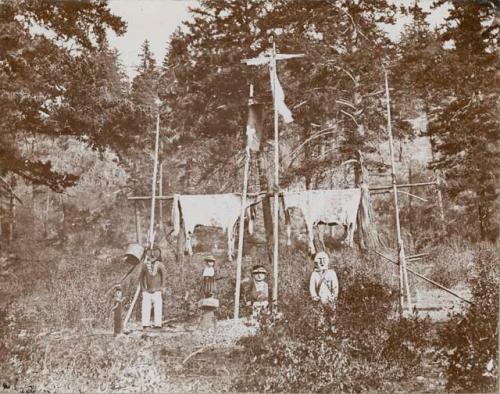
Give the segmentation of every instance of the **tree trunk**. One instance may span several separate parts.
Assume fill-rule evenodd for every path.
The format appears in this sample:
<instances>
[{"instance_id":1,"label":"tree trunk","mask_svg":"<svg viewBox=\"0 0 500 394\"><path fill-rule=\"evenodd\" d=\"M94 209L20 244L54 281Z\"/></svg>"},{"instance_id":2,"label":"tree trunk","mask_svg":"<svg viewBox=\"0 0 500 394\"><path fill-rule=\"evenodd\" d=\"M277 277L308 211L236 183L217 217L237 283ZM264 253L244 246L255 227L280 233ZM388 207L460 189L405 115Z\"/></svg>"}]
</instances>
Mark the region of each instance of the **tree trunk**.
<instances>
[{"instance_id":1,"label":"tree trunk","mask_svg":"<svg viewBox=\"0 0 500 394\"><path fill-rule=\"evenodd\" d=\"M273 222L270 197L266 197L263 201L262 205L264 225L269 263L272 264L273 254ZM264 148L258 152L258 169L260 189L262 191L272 192L272 186L273 182L269 171L268 154L268 150Z\"/></svg>"},{"instance_id":2,"label":"tree trunk","mask_svg":"<svg viewBox=\"0 0 500 394\"><path fill-rule=\"evenodd\" d=\"M413 225L412 204L412 197L408 195L408 212L407 216L408 226L408 230L411 237L413 240ZM410 158L409 162L408 175L408 184L412 184L413 180L412 167L412 162ZM411 186L409 189L409 193L413 195Z\"/></svg>"},{"instance_id":3,"label":"tree trunk","mask_svg":"<svg viewBox=\"0 0 500 394\"><path fill-rule=\"evenodd\" d=\"M441 188L442 186L442 180L438 172L436 171L434 172L435 176L435 181L437 182L436 189L437 198L438 206L440 214L440 221L442 236L447 236L446 221L444 211L444 207Z\"/></svg>"},{"instance_id":4,"label":"tree trunk","mask_svg":"<svg viewBox=\"0 0 500 394\"><path fill-rule=\"evenodd\" d=\"M490 240L490 236L491 236L490 232L489 211L487 199L486 194L484 188L479 192L478 211L478 215L481 241L486 241Z\"/></svg>"},{"instance_id":5,"label":"tree trunk","mask_svg":"<svg viewBox=\"0 0 500 394\"><path fill-rule=\"evenodd\" d=\"M177 237L176 254L176 262L182 266L184 264L184 260L185 242L186 242L185 235L184 224L182 220L181 218L180 224L180 228L179 233Z\"/></svg>"},{"instance_id":6,"label":"tree trunk","mask_svg":"<svg viewBox=\"0 0 500 394\"><path fill-rule=\"evenodd\" d=\"M358 211L357 222L358 233L357 240L359 245L362 250L376 248L378 245L378 236L376 228L373 222L373 214L370 194L368 186L368 172L364 164L363 154L358 150L358 165L355 166L355 186L361 189L361 199Z\"/></svg>"},{"instance_id":7,"label":"tree trunk","mask_svg":"<svg viewBox=\"0 0 500 394\"><path fill-rule=\"evenodd\" d=\"M43 222L43 233L44 239L48 239L49 229L49 219L50 199L50 192L47 192L46 199Z\"/></svg>"},{"instance_id":8,"label":"tree trunk","mask_svg":"<svg viewBox=\"0 0 500 394\"><path fill-rule=\"evenodd\" d=\"M61 206L62 217L61 222L61 234L60 239L64 241L67 240L67 234L66 215L66 208L63 196L61 194L60 198Z\"/></svg>"},{"instance_id":9,"label":"tree trunk","mask_svg":"<svg viewBox=\"0 0 500 394\"><path fill-rule=\"evenodd\" d=\"M16 207L15 200L13 194L10 194L9 209L10 213L9 232L9 243L12 243L15 237L15 231L16 211ZM14 176L12 176L11 181L11 189L14 190L15 185L15 181Z\"/></svg>"}]
</instances>

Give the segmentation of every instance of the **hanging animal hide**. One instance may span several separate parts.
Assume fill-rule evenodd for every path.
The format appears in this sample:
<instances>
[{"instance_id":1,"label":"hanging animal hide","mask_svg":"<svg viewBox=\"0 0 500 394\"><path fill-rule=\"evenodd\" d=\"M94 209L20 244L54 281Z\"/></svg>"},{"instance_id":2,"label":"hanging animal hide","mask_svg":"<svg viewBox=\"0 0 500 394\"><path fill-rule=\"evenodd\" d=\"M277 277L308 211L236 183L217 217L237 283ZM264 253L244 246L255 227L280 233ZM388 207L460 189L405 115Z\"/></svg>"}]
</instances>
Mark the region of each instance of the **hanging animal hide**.
<instances>
[{"instance_id":1,"label":"hanging animal hide","mask_svg":"<svg viewBox=\"0 0 500 394\"><path fill-rule=\"evenodd\" d=\"M234 249L235 231L235 225L240 215L241 205L241 196L230 193L227 194L201 195L174 195L172 214L172 218L174 225L174 235L178 235L180 231L180 227L181 215L184 222L184 229L186 237L186 249L191 256L193 254L192 245L192 238L194 231L197 226L221 227L227 234L228 259L232 260ZM251 198L246 203L251 205ZM249 208L247 205L246 209L248 213Z\"/></svg>"},{"instance_id":2,"label":"hanging animal hide","mask_svg":"<svg viewBox=\"0 0 500 394\"><path fill-rule=\"evenodd\" d=\"M283 199L285 211L294 208L300 209L304 217L308 236L309 250L311 254L315 254L313 227L319 223L332 225L335 224L343 225L347 233L344 242L347 246L352 246L353 242L353 237L356 226L356 219L361 196L361 189L345 189L341 190L310 190L295 192L283 192ZM288 227L286 232L290 234ZM289 220L287 226L290 226Z\"/></svg>"}]
</instances>

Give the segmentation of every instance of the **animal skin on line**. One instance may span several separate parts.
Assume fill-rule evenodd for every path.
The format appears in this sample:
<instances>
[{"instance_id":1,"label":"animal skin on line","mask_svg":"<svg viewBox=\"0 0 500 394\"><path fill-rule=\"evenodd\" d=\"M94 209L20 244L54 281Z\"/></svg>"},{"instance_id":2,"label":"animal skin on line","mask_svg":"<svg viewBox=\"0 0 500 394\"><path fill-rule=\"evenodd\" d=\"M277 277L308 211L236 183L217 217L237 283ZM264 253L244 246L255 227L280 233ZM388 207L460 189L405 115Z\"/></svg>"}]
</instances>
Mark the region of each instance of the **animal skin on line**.
<instances>
[{"instance_id":1,"label":"animal skin on line","mask_svg":"<svg viewBox=\"0 0 500 394\"><path fill-rule=\"evenodd\" d=\"M330 190L311 190L292 192L283 192L284 209L288 210L292 208L298 208L302 213L305 220L308 237L309 250L312 254L316 253L313 241L314 236L313 227L319 223L332 225L335 224L343 225L347 233L344 241L348 246L352 246L353 242L353 237L356 226L356 221L357 213L361 198L361 190L357 188L352 189ZM286 232L290 234L289 227ZM291 223L287 223L288 228Z\"/></svg>"},{"instance_id":2,"label":"animal skin on line","mask_svg":"<svg viewBox=\"0 0 500 394\"><path fill-rule=\"evenodd\" d=\"M201 195L174 195L172 214L172 218L174 225L174 235L178 235L180 231L181 215L184 222L184 229L186 237L186 249L191 256L193 254L192 245L192 238L195 228L200 225L205 226L222 228L227 234L228 259L232 260L234 248L235 233L234 235L235 225L239 218L241 207L241 196L231 193L225 194ZM246 208L249 221L249 230L253 227L252 221L253 215L249 214L250 206L254 200L248 199Z\"/></svg>"}]
</instances>

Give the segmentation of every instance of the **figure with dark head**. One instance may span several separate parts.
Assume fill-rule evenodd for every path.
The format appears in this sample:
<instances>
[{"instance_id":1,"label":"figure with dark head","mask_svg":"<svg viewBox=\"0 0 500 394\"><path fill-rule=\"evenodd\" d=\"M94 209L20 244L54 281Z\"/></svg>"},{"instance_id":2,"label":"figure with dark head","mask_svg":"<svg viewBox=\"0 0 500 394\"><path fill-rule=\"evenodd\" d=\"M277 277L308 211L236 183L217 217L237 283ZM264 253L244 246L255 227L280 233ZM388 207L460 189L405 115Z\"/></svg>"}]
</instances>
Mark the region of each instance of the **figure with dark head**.
<instances>
[{"instance_id":1,"label":"figure with dark head","mask_svg":"<svg viewBox=\"0 0 500 394\"><path fill-rule=\"evenodd\" d=\"M166 289L166 271L165 267L161 261L161 252L158 247L148 248L146 254L140 275L140 284L142 291L142 323L143 329L150 328L151 308L154 310L154 328L161 328L162 324L162 312L163 306L162 293L165 293Z\"/></svg>"}]
</instances>

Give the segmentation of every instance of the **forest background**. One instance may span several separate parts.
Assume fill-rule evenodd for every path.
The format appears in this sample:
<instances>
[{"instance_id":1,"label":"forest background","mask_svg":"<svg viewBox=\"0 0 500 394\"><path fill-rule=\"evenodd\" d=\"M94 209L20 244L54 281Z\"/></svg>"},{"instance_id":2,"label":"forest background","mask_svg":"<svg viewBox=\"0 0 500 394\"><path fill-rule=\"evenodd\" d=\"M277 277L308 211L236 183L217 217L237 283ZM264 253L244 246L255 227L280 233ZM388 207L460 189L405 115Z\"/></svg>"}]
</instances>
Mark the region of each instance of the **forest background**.
<instances>
[{"instance_id":1,"label":"forest background","mask_svg":"<svg viewBox=\"0 0 500 394\"><path fill-rule=\"evenodd\" d=\"M241 192L249 83L254 83L257 100L265 105L265 130L272 136L272 101L267 68L243 66L241 59L254 57L270 48L271 35L281 53L304 53L306 57L281 63L277 71L295 122L281 127L280 144L281 160L280 187L290 190L389 185L390 177L383 73L388 70L399 182L438 181L439 187L408 190L427 201L400 196L404 240L409 254L425 251L431 254L421 265L431 278L449 287L466 288L476 300L477 309L464 309L461 316L471 313L490 323L482 330L471 324L472 339L459 330L466 329L457 316L446 330L465 341L453 347L453 335L441 335L443 343L433 348L466 348L477 339L478 347L470 369L458 350L443 358L450 388L487 389L496 386L498 322L498 262L493 248L498 243L498 35L499 29L498 2L436 0L435 5L449 4L449 16L436 28L431 28L419 3L402 8L384 0L362 2L353 0L301 2L287 0L240 2L207 0L191 10L192 18L169 38L167 55L158 65L146 40L138 51L139 63L135 77L130 81L106 35L109 30L123 35L127 23L112 14L104 0L82 2L14 0L0 3L0 159L1 191L0 230L1 329L5 334L0 347L5 385L18 388L35 387L59 391L75 389L68 377L55 382L55 371L47 367L47 354L59 354L45 347L41 333L110 327L108 289L128 268L118 261L127 243L135 241L134 205L127 199L129 195L150 195L156 113L160 111L162 179L162 194ZM205 229L196 234L195 257L184 256L171 233L170 202L157 207L159 243L172 278L167 310L180 319L193 318L203 255L214 252L227 279L221 286L219 319L232 316L235 266L225 260L223 234ZM323 242L340 270L345 292L384 288L397 292L397 282L385 262L371 252L395 248L394 214L390 194L371 194L373 231L367 238L361 233L353 250L341 246L339 233ZM312 267L301 233L291 248L281 248L283 303L302 294L304 279ZM245 237L244 273L257 261L270 268L270 205L265 202L259 212L256 233ZM233 390L304 390L310 371L283 370L282 381L250 379L270 371L251 370L243 384L232 378ZM273 190L272 143L267 140L251 160L250 191ZM318 388L352 391L380 389L389 379L379 367L376 383L367 378L371 370L355 380L352 368L324 382L353 382L351 386L324 386ZM381 25L394 23L397 12L410 16L398 42L391 41ZM273 364L274 357L250 344L264 366ZM148 203L139 203L144 233L148 225ZM157 390L165 387L165 374L158 372L158 386L139 386ZM310 339L295 334L286 334L294 346ZM124 285L129 298L136 283L133 274ZM83 361L68 353L80 375ZM77 387L95 391L91 378ZM263 341L275 343L280 339L264 333ZM103 371L97 384L113 381ZM313 360L328 360L335 355L309 356ZM393 303L388 295L376 307ZM24 336L40 338L27 345ZM401 326L383 327L390 334ZM286 368L297 363L284 357ZM411 371L402 368L401 375L411 376ZM423 285L412 279L412 289ZM365 367L374 361L362 359Z\"/></svg>"}]
</instances>

